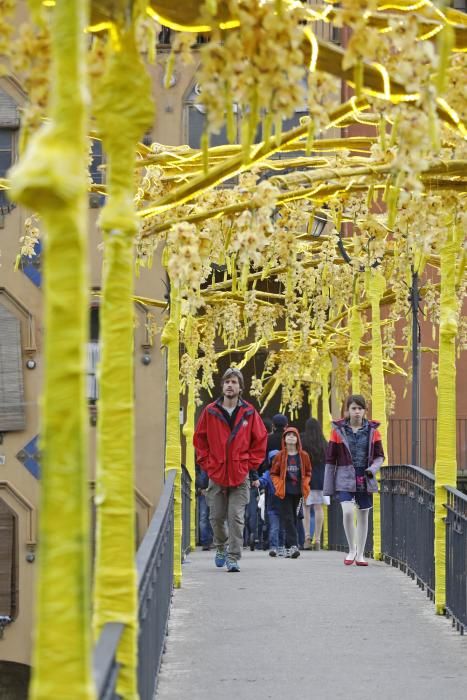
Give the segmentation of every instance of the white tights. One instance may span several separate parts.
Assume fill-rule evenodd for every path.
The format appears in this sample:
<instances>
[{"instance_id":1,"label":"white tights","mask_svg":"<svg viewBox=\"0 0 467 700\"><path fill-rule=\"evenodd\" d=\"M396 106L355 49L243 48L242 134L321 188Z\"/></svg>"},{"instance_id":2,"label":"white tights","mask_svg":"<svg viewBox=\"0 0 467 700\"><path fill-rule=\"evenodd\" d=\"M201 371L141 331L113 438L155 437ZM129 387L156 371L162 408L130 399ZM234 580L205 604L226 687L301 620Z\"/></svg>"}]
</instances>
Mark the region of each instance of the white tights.
<instances>
[{"instance_id":1,"label":"white tights","mask_svg":"<svg viewBox=\"0 0 467 700\"><path fill-rule=\"evenodd\" d=\"M348 558L352 559L356 558L357 561L364 561L364 552L368 531L368 525L369 509L362 510L355 507L355 503L351 501L346 501L341 503L343 515L343 525L349 548ZM355 510L357 523L355 528Z\"/></svg>"}]
</instances>

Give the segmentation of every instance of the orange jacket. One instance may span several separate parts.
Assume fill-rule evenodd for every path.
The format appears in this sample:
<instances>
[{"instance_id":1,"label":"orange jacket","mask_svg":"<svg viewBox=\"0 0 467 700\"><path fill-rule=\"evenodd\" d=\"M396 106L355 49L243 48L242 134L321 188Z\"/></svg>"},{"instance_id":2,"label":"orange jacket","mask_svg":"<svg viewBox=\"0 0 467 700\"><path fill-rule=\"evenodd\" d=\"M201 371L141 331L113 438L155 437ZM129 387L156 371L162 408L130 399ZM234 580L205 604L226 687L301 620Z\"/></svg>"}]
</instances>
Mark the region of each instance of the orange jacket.
<instances>
[{"instance_id":1,"label":"orange jacket","mask_svg":"<svg viewBox=\"0 0 467 700\"><path fill-rule=\"evenodd\" d=\"M311 461L309 455L302 449L300 437L298 430L292 427L285 429L282 441L282 448L280 452L275 455L270 471L270 475L275 488L275 495L281 499L285 498L286 484L287 462L287 449L285 445L285 435L289 432L294 432L297 436L297 449L299 456L301 472L301 483L302 495L305 500L308 496L310 491L310 483L312 471Z\"/></svg>"}]
</instances>

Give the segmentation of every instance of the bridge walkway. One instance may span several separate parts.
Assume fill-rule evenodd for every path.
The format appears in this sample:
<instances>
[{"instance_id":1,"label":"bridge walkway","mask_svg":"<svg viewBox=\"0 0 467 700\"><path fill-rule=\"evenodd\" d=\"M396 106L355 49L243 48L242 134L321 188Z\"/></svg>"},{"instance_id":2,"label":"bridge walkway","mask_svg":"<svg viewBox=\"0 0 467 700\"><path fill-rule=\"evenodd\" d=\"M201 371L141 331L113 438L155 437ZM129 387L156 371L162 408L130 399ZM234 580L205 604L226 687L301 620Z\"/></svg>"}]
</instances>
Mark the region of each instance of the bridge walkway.
<instances>
[{"instance_id":1,"label":"bridge walkway","mask_svg":"<svg viewBox=\"0 0 467 700\"><path fill-rule=\"evenodd\" d=\"M160 672L156 699L161 700L293 700L297 698L380 700L437 700L444 697L450 700L464 700L467 696L467 638L458 634L447 619L435 615L433 604L411 579L383 562L370 561L369 567L344 567L342 552L305 552L296 560L270 558L266 553L245 551L238 575L214 568L213 553L197 551L189 555L183 567L183 587L175 591L166 648Z\"/></svg>"}]
</instances>

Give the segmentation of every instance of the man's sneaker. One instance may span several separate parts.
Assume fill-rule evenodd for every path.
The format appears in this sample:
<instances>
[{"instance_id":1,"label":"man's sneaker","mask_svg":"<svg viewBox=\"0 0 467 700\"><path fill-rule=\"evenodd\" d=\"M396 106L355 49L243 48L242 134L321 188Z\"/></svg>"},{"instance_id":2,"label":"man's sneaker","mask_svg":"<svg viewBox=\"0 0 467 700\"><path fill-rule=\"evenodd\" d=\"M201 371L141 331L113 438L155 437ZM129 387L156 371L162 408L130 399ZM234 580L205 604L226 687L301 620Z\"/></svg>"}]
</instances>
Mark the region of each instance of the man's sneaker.
<instances>
[{"instance_id":1,"label":"man's sneaker","mask_svg":"<svg viewBox=\"0 0 467 700\"><path fill-rule=\"evenodd\" d=\"M299 557L300 556L300 552L297 546L293 546L288 550L288 554L287 556L293 559L295 559Z\"/></svg>"},{"instance_id":2,"label":"man's sneaker","mask_svg":"<svg viewBox=\"0 0 467 700\"><path fill-rule=\"evenodd\" d=\"M221 568L225 565L226 561L226 551L225 549L221 547L217 547L215 557L215 563L216 567Z\"/></svg>"},{"instance_id":3,"label":"man's sneaker","mask_svg":"<svg viewBox=\"0 0 467 700\"><path fill-rule=\"evenodd\" d=\"M286 557L287 553L287 552L284 546L280 546L277 552L279 557Z\"/></svg>"},{"instance_id":4,"label":"man's sneaker","mask_svg":"<svg viewBox=\"0 0 467 700\"><path fill-rule=\"evenodd\" d=\"M277 555L277 550L274 548L269 551L269 556L272 557L276 557Z\"/></svg>"},{"instance_id":5,"label":"man's sneaker","mask_svg":"<svg viewBox=\"0 0 467 700\"><path fill-rule=\"evenodd\" d=\"M238 572L241 570L237 561L231 558L227 558L226 561L227 571L230 572Z\"/></svg>"}]
</instances>

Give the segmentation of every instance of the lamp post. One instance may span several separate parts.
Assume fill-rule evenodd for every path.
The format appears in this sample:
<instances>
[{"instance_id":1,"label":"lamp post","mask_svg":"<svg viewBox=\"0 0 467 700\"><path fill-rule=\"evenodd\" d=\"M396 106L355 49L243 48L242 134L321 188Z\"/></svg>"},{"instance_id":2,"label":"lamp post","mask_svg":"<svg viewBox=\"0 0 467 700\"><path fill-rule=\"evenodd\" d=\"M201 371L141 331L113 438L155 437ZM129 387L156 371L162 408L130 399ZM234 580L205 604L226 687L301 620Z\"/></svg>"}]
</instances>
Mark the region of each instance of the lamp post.
<instances>
[{"instance_id":1,"label":"lamp post","mask_svg":"<svg viewBox=\"0 0 467 700\"><path fill-rule=\"evenodd\" d=\"M412 264L411 268L412 278L409 299L411 307L412 317L412 415L411 438L411 463L414 465L419 465L420 459L420 418L419 414L420 408L420 328L418 316L420 296L419 293L419 277Z\"/></svg>"}]
</instances>

